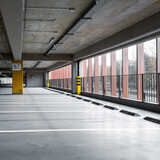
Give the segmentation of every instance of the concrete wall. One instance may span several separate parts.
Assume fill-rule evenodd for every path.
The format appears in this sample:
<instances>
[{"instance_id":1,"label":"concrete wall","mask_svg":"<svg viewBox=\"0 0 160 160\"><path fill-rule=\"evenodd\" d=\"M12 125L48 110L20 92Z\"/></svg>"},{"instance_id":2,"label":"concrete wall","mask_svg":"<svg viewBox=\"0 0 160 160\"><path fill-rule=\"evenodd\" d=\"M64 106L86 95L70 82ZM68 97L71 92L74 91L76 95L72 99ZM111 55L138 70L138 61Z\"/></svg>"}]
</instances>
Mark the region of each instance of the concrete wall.
<instances>
[{"instance_id":1,"label":"concrete wall","mask_svg":"<svg viewBox=\"0 0 160 160\"><path fill-rule=\"evenodd\" d=\"M44 87L44 73L42 72L27 72L27 87Z\"/></svg>"}]
</instances>

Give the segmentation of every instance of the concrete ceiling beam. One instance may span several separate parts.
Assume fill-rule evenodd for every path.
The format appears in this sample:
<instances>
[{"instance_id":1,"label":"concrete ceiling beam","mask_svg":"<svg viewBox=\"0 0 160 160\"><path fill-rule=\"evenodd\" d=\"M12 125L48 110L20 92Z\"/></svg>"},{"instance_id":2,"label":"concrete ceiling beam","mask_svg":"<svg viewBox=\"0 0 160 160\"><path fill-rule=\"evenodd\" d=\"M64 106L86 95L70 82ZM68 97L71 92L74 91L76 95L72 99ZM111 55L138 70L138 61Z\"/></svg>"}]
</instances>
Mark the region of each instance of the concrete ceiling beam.
<instances>
[{"instance_id":1,"label":"concrete ceiling beam","mask_svg":"<svg viewBox=\"0 0 160 160\"><path fill-rule=\"evenodd\" d=\"M118 49L127 45L129 45L135 43L155 37L160 35L160 12L157 13L133 25L111 36L106 38L105 39L94 44L78 52L73 55L73 60L80 60L86 58L88 58L94 55L97 55L104 52L105 53L115 49Z\"/></svg>"},{"instance_id":2,"label":"concrete ceiling beam","mask_svg":"<svg viewBox=\"0 0 160 160\"><path fill-rule=\"evenodd\" d=\"M14 60L21 60L22 56L22 48L23 30L23 15L24 5L23 0L0 0L0 8L4 23L7 33L9 41L11 48L13 54Z\"/></svg>"},{"instance_id":3,"label":"concrete ceiling beam","mask_svg":"<svg viewBox=\"0 0 160 160\"><path fill-rule=\"evenodd\" d=\"M13 59L13 58L12 54L0 54L0 61L4 61L4 60L8 61L12 61Z\"/></svg>"},{"instance_id":4,"label":"concrete ceiling beam","mask_svg":"<svg viewBox=\"0 0 160 160\"><path fill-rule=\"evenodd\" d=\"M73 60L73 54L52 54L49 56L45 56L41 54L23 54L22 59L26 61L33 61L31 60L36 61L56 61L69 62Z\"/></svg>"},{"instance_id":5,"label":"concrete ceiling beam","mask_svg":"<svg viewBox=\"0 0 160 160\"><path fill-rule=\"evenodd\" d=\"M46 72L46 68L24 68L23 70L26 72Z\"/></svg>"},{"instance_id":6,"label":"concrete ceiling beam","mask_svg":"<svg viewBox=\"0 0 160 160\"><path fill-rule=\"evenodd\" d=\"M57 62L57 63L47 68L46 67L46 71L51 71L65 66L71 64L67 62Z\"/></svg>"}]
</instances>

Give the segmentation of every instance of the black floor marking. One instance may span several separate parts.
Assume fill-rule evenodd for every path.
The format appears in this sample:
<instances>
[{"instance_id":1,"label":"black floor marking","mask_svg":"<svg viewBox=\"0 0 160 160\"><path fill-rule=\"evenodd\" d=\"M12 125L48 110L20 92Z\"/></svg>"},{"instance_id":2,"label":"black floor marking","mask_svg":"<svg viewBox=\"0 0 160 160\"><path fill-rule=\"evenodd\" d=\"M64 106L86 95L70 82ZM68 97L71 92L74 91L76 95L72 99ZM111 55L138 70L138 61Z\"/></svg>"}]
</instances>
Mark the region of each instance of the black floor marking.
<instances>
[{"instance_id":1,"label":"black floor marking","mask_svg":"<svg viewBox=\"0 0 160 160\"><path fill-rule=\"evenodd\" d=\"M131 116L141 116L139 114L132 112L124 110L120 110L120 112Z\"/></svg>"},{"instance_id":2,"label":"black floor marking","mask_svg":"<svg viewBox=\"0 0 160 160\"><path fill-rule=\"evenodd\" d=\"M75 95L71 95L71 97L77 97Z\"/></svg>"},{"instance_id":3,"label":"black floor marking","mask_svg":"<svg viewBox=\"0 0 160 160\"><path fill-rule=\"evenodd\" d=\"M158 119L150 117L146 116L148 117L146 117L143 119L154 123L160 124L160 119Z\"/></svg>"},{"instance_id":4,"label":"black floor marking","mask_svg":"<svg viewBox=\"0 0 160 160\"><path fill-rule=\"evenodd\" d=\"M83 99L83 101L90 102L92 101L88 99Z\"/></svg>"},{"instance_id":5,"label":"black floor marking","mask_svg":"<svg viewBox=\"0 0 160 160\"><path fill-rule=\"evenodd\" d=\"M92 104L99 105L104 105L101 103L93 101Z\"/></svg>"},{"instance_id":6,"label":"black floor marking","mask_svg":"<svg viewBox=\"0 0 160 160\"><path fill-rule=\"evenodd\" d=\"M118 108L110 106L105 105L104 107L112 110L120 110Z\"/></svg>"},{"instance_id":7,"label":"black floor marking","mask_svg":"<svg viewBox=\"0 0 160 160\"><path fill-rule=\"evenodd\" d=\"M75 98L79 99L83 99L84 98L78 97Z\"/></svg>"},{"instance_id":8,"label":"black floor marking","mask_svg":"<svg viewBox=\"0 0 160 160\"><path fill-rule=\"evenodd\" d=\"M61 94L65 94L63 92L59 92Z\"/></svg>"}]
</instances>

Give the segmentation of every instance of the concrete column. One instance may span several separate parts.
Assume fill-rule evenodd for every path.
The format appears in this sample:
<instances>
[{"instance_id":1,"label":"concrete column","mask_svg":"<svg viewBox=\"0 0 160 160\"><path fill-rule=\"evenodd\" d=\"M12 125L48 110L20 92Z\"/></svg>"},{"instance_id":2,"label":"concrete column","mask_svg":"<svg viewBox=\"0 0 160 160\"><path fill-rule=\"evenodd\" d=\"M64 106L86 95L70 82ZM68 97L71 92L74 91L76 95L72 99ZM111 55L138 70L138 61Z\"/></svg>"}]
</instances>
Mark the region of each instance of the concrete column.
<instances>
[{"instance_id":1,"label":"concrete column","mask_svg":"<svg viewBox=\"0 0 160 160\"><path fill-rule=\"evenodd\" d=\"M88 59L88 78L89 76L88 83L88 91L91 92L92 90L92 82L91 84L92 80L91 81L92 73L92 58Z\"/></svg>"},{"instance_id":2,"label":"concrete column","mask_svg":"<svg viewBox=\"0 0 160 160\"><path fill-rule=\"evenodd\" d=\"M16 60L12 62L12 93L15 94L23 94L23 61Z\"/></svg>"},{"instance_id":3,"label":"concrete column","mask_svg":"<svg viewBox=\"0 0 160 160\"><path fill-rule=\"evenodd\" d=\"M86 60L83 60L83 75L84 79L83 84L84 82L83 87L84 85L84 91L86 91L86 87L87 81L86 82L87 73Z\"/></svg>"},{"instance_id":4,"label":"concrete column","mask_svg":"<svg viewBox=\"0 0 160 160\"><path fill-rule=\"evenodd\" d=\"M71 82L72 88L71 86L72 90L72 93L75 94L77 93L77 83L78 69L78 63L79 62L76 61L72 62L72 84Z\"/></svg>"},{"instance_id":5,"label":"concrete column","mask_svg":"<svg viewBox=\"0 0 160 160\"><path fill-rule=\"evenodd\" d=\"M144 44L142 43L137 45L138 47L137 51L138 49L138 57L137 55L138 59L137 57L138 62L137 71L138 75L137 80L137 98L138 100L142 100L142 74L144 74Z\"/></svg>"},{"instance_id":6,"label":"concrete column","mask_svg":"<svg viewBox=\"0 0 160 160\"><path fill-rule=\"evenodd\" d=\"M94 65L95 69L94 67L95 75L95 93L99 93L99 66L98 61L98 57L97 55L94 59L94 63L95 61Z\"/></svg>"},{"instance_id":7,"label":"concrete column","mask_svg":"<svg viewBox=\"0 0 160 160\"><path fill-rule=\"evenodd\" d=\"M46 88L47 86L47 82L49 78L49 72L45 72L44 75L44 82ZM53 72L52 73L53 75Z\"/></svg>"}]
</instances>

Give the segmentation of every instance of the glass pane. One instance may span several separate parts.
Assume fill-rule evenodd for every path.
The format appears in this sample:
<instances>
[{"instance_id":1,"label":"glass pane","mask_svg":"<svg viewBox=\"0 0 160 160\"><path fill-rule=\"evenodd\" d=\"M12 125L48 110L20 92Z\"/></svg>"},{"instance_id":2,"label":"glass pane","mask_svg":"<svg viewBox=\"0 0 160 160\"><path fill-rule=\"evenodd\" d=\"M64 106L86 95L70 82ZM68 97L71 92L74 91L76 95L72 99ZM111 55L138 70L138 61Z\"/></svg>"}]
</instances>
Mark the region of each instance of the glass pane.
<instances>
[{"instance_id":1,"label":"glass pane","mask_svg":"<svg viewBox=\"0 0 160 160\"><path fill-rule=\"evenodd\" d=\"M156 87L157 83L156 76L156 39L151 40L146 42L144 42L144 74L145 72L144 77L144 97L145 101L156 102L157 100L157 91Z\"/></svg>"},{"instance_id":2,"label":"glass pane","mask_svg":"<svg viewBox=\"0 0 160 160\"><path fill-rule=\"evenodd\" d=\"M144 73L156 73L156 39L151 40L146 42L144 42Z\"/></svg>"},{"instance_id":3,"label":"glass pane","mask_svg":"<svg viewBox=\"0 0 160 160\"><path fill-rule=\"evenodd\" d=\"M106 56L106 61L107 71L106 84L107 91L107 95L111 95L111 75L110 77L111 73L111 53L107 53Z\"/></svg>"},{"instance_id":4,"label":"glass pane","mask_svg":"<svg viewBox=\"0 0 160 160\"><path fill-rule=\"evenodd\" d=\"M137 47L135 44L134 46L128 47L128 91L129 95L128 95L130 99L137 99Z\"/></svg>"},{"instance_id":5,"label":"glass pane","mask_svg":"<svg viewBox=\"0 0 160 160\"><path fill-rule=\"evenodd\" d=\"M117 74L116 78L117 82L117 86L116 95L119 96L119 89L122 93L122 76L119 75L122 75L122 50L117 50L116 53L116 76Z\"/></svg>"}]
</instances>

